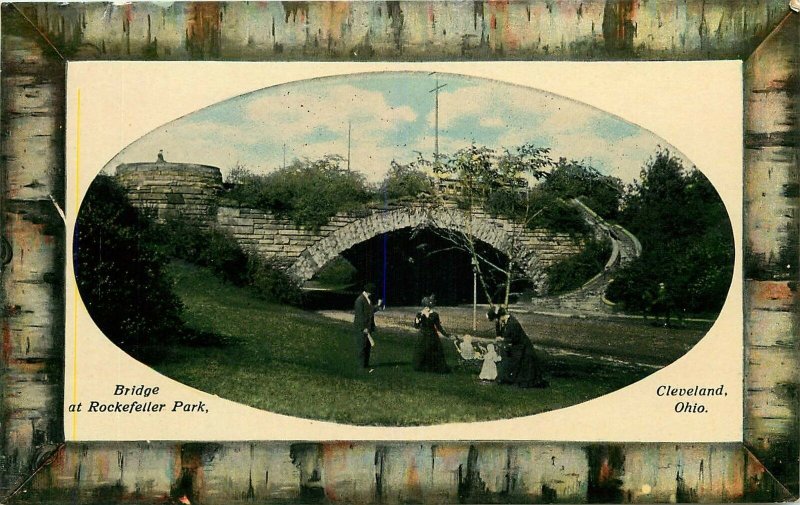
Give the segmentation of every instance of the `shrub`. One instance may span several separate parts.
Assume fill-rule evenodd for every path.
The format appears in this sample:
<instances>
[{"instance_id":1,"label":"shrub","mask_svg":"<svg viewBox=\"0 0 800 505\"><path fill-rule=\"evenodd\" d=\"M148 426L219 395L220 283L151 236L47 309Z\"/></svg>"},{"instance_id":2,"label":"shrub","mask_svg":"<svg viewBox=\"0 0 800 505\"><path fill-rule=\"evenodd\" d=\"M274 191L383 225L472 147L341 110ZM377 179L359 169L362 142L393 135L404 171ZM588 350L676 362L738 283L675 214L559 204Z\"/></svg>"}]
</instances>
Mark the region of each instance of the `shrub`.
<instances>
[{"instance_id":1,"label":"shrub","mask_svg":"<svg viewBox=\"0 0 800 505\"><path fill-rule=\"evenodd\" d=\"M547 270L549 294L559 294L579 288L594 276L602 271L611 254L611 244L606 240L599 240L595 238L591 238L584 241L583 250L576 255L567 258L550 266Z\"/></svg>"},{"instance_id":2,"label":"shrub","mask_svg":"<svg viewBox=\"0 0 800 505\"><path fill-rule=\"evenodd\" d=\"M287 263L271 258L263 258L253 255L249 257L248 268L248 275L250 284L258 296L273 302L297 305L301 302L302 295L299 284L286 272Z\"/></svg>"},{"instance_id":3,"label":"shrub","mask_svg":"<svg viewBox=\"0 0 800 505\"><path fill-rule=\"evenodd\" d=\"M525 222L529 229L546 228L553 231L574 234L584 234L589 231L589 227L583 217L581 211L574 206L549 193L536 189L526 192L510 189L498 189L491 192L488 196L485 203L486 209L492 215Z\"/></svg>"},{"instance_id":4,"label":"shrub","mask_svg":"<svg viewBox=\"0 0 800 505\"><path fill-rule=\"evenodd\" d=\"M101 175L93 181L81 206L75 229L73 256L76 279L82 299L95 323L111 341L135 356L141 356L150 347L175 341L182 332L181 303L172 290L172 284L164 269L167 258L150 240L153 234L153 223L129 203L123 189L110 177Z\"/></svg>"},{"instance_id":5,"label":"shrub","mask_svg":"<svg viewBox=\"0 0 800 505\"><path fill-rule=\"evenodd\" d=\"M326 157L316 161L296 161L291 165L262 176L252 174L240 168L235 171L235 179L229 179L233 186L226 196L237 201L243 205L271 212L280 217L292 220L296 225L315 230L329 222L330 218L341 212L363 209L376 195L370 190L361 174L340 168L341 159L337 157Z\"/></svg>"},{"instance_id":6,"label":"shrub","mask_svg":"<svg viewBox=\"0 0 800 505\"><path fill-rule=\"evenodd\" d=\"M247 283L248 258L246 253L230 234L219 229L202 227L196 223L174 216L169 216L164 223L156 226L157 232L153 240L159 244L165 254L208 268L221 278L236 285L243 285Z\"/></svg>"},{"instance_id":7,"label":"shrub","mask_svg":"<svg viewBox=\"0 0 800 505\"><path fill-rule=\"evenodd\" d=\"M292 279L286 271L286 264L275 259L263 259L255 254L246 252L229 233L215 228L205 228L176 216L171 216L162 224L156 226L156 236L161 250L165 254L211 270L215 275L228 282L241 286L251 286L259 297L278 303L299 304L301 292L298 283ZM187 335L187 339L197 339L196 335Z\"/></svg>"},{"instance_id":8,"label":"shrub","mask_svg":"<svg viewBox=\"0 0 800 505\"><path fill-rule=\"evenodd\" d=\"M655 298L658 284L649 271L644 268L645 264L637 259L622 269L615 273L613 278L607 287L605 295L610 301L618 303L626 310L643 312L649 309L652 302Z\"/></svg>"},{"instance_id":9,"label":"shrub","mask_svg":"<svg viewBox=\"0 0 800 505\"><path fill-rule=\"evenodd\" d=\"M401 165L393 161L390 170L381 185L381 191L389 200L416 199L420 194L427 193L433 192L433 184L430 177L421 171L409 165Z\"/></svg>"}]
</instances>

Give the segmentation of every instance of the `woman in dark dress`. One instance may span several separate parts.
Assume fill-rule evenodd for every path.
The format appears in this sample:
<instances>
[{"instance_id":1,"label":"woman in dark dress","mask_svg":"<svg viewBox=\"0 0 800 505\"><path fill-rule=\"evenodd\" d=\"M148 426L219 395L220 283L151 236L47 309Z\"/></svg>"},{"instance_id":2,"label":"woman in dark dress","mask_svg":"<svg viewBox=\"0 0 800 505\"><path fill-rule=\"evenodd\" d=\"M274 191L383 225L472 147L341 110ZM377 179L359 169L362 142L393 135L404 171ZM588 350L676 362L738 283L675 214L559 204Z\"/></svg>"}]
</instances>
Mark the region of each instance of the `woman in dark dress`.
<instances>
[{"instance_id":1,"label":"woman in dark dress","mask_svg":"<svg viewBox=\"0 0 800 505\"><path fill-rule=\"evenodd\" d=\"M522 388L547 387L549 383L543 378L541 365L537 357L530 339L516 318L508 313L505 308L499 308L496 312L492 309L487 315L490 321L499 320L498 331L498 340L504 341L506 350L498 373L498 382L515 385Z\"/></svg>"},{"instance_id":2,"label":"woman in dark dress","mask_svg":"<svg viewBox=\"0 0 800 505\"><path fill-rule=\"evenodd\" d=\"M422 299L423 308L415 317L414 326L421 330L414 351L413 367L415 371L442 373L449 373L450 369L446 362L443 347L440 340L439 335L448 336L441 324L438 313L432 310L435 304L434 296L430 296Z\"/></svg>"}]
</instances>

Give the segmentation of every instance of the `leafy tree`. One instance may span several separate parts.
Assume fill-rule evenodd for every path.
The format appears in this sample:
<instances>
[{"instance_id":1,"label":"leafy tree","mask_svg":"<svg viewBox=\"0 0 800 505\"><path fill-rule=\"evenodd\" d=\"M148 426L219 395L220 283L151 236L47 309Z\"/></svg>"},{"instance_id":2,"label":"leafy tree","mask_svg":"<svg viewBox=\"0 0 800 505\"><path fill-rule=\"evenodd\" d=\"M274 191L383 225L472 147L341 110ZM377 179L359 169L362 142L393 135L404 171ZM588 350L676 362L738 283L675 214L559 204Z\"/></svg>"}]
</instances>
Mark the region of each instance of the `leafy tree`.
<instances>
[{"instance_id":1,"label":"leafy tree","mask_svg":"<svg viewBox=\"0 0 800 505\"><path fill-rule=\"evenodd\" d=\"M123 189L110 177L101 174L92 183L83 202L78 216L75 230L73 258L77 283L82 299L95 323L112 342L134 355L139 356L156 346L175 341L183 330L183 324L180 317L182 306L164 269L166 258L152 243L153 226L151 221L130 204Z\"/></svg>"},{"instance_id":2,"label":"leafy tree","mask_svg":"<svg viewBox=\"0 0 800 505\"><path fill-rule=\"evenodd\" d=\"M719 311L724 303L732 275L734 255L733 235L725 206L713 186L704 175L695 169L686 170L681 160L665 149L660 149L641 171L641 181L630 186L620 217L621 223L638 237L642 245L642 255L618 272L607 293L610 299L621 302L630 309L646 310L659 293L659 285L663 283L665 287L660 295L670 307L681 312L704 312Z\"/></svg>"},{"instance_id":3,"label":"leafy tree","mask_svg":"<svg viewBox=\"0 0 800 505\"><path fill-rule=\"evenodd\" d=\"M508 189L498 189L491 192L485 202L485 209L494 216L499 216L526 223L528 229L544 228L549 230L577 235L585 234L590 230L581 213L575 206L548 192L538 187L523 191ZM530 219L526 219L526 213L530 215Z\"/></svg>"},{"instance_id":4,"label":"leafy tree","mask_svg":"<svg viewBox=\"0 0 800 505\"><path fill-rule=\"evenodd\" d=\"M620 179L602 174L594 168L577 161L568 161L562 157L555 165L554 169L548 175L541 185L541 189L563 199L581 198L584 203L601 216L607 219L613 219L617 218L624 193L624 185Z\"/></svg>"},{"instance_id":5,"label":"leafy tree","mask_svg":"<svg viewBox=\"0 0 800 505\"><path fill-rule=\"evenodd\" d=\"M505 277L504 304L508 303L512 283L519 275L519 265L515 264L516 251L520 246L520 228L511 231L510 250L506 263L502 265L489 260L481 254L470 229L473 213L490 201L496 202L503 214L523 224L523 229L530 226L542 211L531 206L531 199L519 195L526 192L530 181L541 179L552 164L549 154L549 149L526 144L511 150L505 149L501 152L473 144L450 155L445 154L432 161L425 160L421 155L415 165L430 168L437 174L451 180L458 205L455 211L466 214L467 230L453 230L437 227L436 232L452 243L455 247L465 251L472 257L472 263L489 304L494 305L486 279L489 273L483 269L488 268L499 272ZM443 199L439 202L440 207L447 210L452 208Z\"/></svg>"}]
</instances>

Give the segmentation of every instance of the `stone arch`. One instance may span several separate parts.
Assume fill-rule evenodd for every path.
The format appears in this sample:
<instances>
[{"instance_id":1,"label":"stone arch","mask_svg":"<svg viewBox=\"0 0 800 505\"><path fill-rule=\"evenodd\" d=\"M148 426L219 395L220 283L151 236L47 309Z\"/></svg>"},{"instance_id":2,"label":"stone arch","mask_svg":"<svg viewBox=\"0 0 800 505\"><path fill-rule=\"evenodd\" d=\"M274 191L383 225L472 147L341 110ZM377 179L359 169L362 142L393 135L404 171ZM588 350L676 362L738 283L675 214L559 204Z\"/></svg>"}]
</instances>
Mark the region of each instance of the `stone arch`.
<instances>
[{"instance_id":1,"label":"stone arch","mask_svg":"<svg viewBox=\"0 0 800 505\"><path fill-rule=\"evenodd\" d=\"M379 235L407 228L424 227L446 229L457 231L471 230L470 235L507 255L513 255L527 275L536 283L541 282L544 277L543 268L536 247L542 237L534 231L522 230L520 226L507 220L493 218L482 212L474 212L470 223L469 215L454 208L444 207L428 208L421 206L408 206L374 211L369 215L354 221L333 231L304 250L290 268L292 275L300 281L309 280L327 263L341 253L356 245ZM517 237L515 248L513 237L515 233Z\"/></svg>"}]
</instances>

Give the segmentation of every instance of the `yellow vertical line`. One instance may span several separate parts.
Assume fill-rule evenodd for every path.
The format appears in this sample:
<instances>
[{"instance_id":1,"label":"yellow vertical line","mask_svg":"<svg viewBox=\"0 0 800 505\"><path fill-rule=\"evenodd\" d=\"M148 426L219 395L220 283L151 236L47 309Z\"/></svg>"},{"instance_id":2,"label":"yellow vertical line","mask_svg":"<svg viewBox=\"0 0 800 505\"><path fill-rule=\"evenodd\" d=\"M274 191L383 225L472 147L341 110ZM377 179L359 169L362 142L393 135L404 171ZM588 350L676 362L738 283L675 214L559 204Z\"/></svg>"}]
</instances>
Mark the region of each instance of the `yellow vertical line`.
<instances>
[{"instance_id":1,"label":"yellow vertical line","mask_svg":"<svg viewBox=\"0 0 800 505\"><path fill-rule=\"evenodd\" d=\"M75 192L74 215L76 220L79 211L80 187L80 157L81 125L81 91L79 87L77 91L76 118L76 147L75 170ZM73 348L72 379L72 405L77 404L77 371L78 361L77 357L78 343L78 334L77 330L79 294L76 281L74 282L73 310ZM72 416L72 440L77 440L77 412L73 411ZM67 257L67 262L73 256L68 252Z\"/></svg>"}]
</instances>

